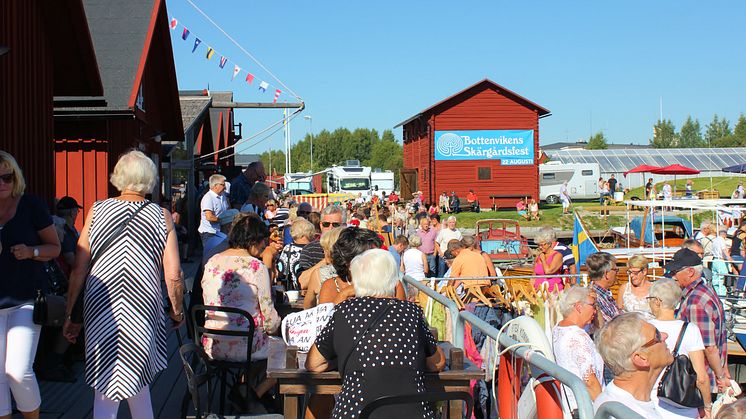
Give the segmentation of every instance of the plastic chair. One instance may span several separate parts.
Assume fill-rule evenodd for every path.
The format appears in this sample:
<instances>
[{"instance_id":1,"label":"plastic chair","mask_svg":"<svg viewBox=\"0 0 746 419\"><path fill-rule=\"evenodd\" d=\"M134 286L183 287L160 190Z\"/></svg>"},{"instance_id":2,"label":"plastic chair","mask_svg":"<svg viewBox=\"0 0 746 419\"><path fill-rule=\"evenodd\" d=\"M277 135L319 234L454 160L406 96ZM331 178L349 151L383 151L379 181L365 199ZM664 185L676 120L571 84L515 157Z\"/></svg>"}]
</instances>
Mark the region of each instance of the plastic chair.
<instances>
[{"instance_id":1,"label":"plastic chair","mask_svg":"<svg viewBox=\"0 0 746 419\"><path fill-rule=\"evenodd\" d=\"M367 419L379 408L385 406L405 404L411 404L425 402L452 401L459 400L464 401L467 409L465 417L469 418L472 416L473 404L473 400L470 394L466 392L426 392L424 393L418 393L410 395L388 396L381 397L367 404L362 410L359 419Z\"/></svg>"},{"instance_id":2,"label":"plastic chair","mask_svg":"<svg viewBox=\"0 0 746 419\"><path fill-rule=\"evenodd\" d=\"M245 359L237 361L217 360L207 357L207 364L214 372L220 383L220 413L225 414L226 387L228 387L228 373L232 371L233 384L231 390L240 379L242 371L248 374L250 370L251 356L255 326L253 317L247 312L238 308L217 306L195 305L191 311L191 320L194 333L195 344L204 352L202 345L202 337L206 335L211 338L230 337L247 339ZM243 317L244 323L248 326L248 330L232 330L212 329L199 324L197 319L201 317L207 317L216 313ZM252 392L249 382L248 376L245 383L247 399Z\"/></svg>"}]
</instances>

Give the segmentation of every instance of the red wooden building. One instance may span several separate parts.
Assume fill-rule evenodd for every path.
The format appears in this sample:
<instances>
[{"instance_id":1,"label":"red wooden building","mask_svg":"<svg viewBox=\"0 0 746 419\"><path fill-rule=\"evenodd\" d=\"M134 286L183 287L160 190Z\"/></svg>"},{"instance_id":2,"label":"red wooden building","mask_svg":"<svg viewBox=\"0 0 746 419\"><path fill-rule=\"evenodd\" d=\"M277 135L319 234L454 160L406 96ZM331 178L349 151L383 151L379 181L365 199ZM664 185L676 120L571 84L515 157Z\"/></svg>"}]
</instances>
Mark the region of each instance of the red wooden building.
<instances>
[{"instance_id":1,"label":"red wooden building","mask_svg":"<svg viewBox=\"0 0 746 419\"><path fill-rule=\"evenodd\" d=\"M12 154L19 163L27 182L27 192L39 196L51 205L55 194L53 136L54 131L53 96L102 96L103 89L82 0L29 1L25 0L3 0L0 5L0 93L0 148Z\"/></svg>"},{"instance_id":2,"label":"red wooden building","mask_svg":"<svg viewBox=\"0 0 746 419\"><path fill-rule=\"evenodd\" d=\"M184 137L176 75L171 44L165 0L83 0L84 7L103 85L103 96L54 96L54 143L56 196L71 195L88 210L94 201L107 198L116 192L107 180L119 156L128 149L137 148L151 157L160 168L162 159L162 141L182 141ZM159 201L159 191L155 190L153 200Z\"/></svg>"},{"instance_id":3,"label":"red wooden building","mask_svg":"<svg viewBox=\"0 0 746 419\"><path fill-rule=\"evenodd\" d=\"M538 198L539 190L538 166L539 140L539 119L550 115L550 111L527 99L489 80L485 79L426 109L398 125L403 127L403 168L400 182L403 198L411 198L411 192L422 190L424 202L437 202L438 196L444 191L450 194L453 190L463 201L470 188L474 189L478 196L482 207L491 205L490 195L497 195L496 204L502 207L514 205L519 195Z\"/></svg>"}]
</instances>

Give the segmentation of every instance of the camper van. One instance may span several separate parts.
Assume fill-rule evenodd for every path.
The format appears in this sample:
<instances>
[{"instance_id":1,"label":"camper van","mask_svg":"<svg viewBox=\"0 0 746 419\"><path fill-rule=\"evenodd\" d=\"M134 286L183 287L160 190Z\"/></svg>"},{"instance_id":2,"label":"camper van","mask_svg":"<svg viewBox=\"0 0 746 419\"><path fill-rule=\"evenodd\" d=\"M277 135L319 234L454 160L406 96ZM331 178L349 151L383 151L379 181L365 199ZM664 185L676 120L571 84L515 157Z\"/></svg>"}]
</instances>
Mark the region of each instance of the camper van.
<instances>
[{"instance_id":1,"label":"camper van","mask_svg":"<svg viewBox=\"0 0 746 419\"><path fill-rule=\"evenodd\" d=\"M598 180L600 176L600 168L598 163L571 163L549 162L539 165L540 187L540 199L549 204L555 204L560 202L560 189L564 181L568 181L568 191L572 199L589 199L598 198L599 194L598 187Z\"/></svg>"},{"instance_id":2,"label":"camper van","mask_svg":"<svg viewBox=\"0 0 746 419\"><path fill-rule=\"evenodd\" d=\"M325 170L327 174L327 191L330 193L345 193L356 194L361 193L366 200L370 200L371 196L371 168L366 166L361 166L359 160L348 160L341 166L334 166Z\"/></svg>"},{"instance_id":3,"label":"camper van","mask_svg":"<svg viewBox=\"0 0 746 419\"><path fill-rule=\"evenodd\" d=\"M384 192L388 196L393 192L395 187L394 174L392 171L382 171L379 169L375 169L371 174L371 187L373 195L381 197Z\"/></svg>"}]
</instances>

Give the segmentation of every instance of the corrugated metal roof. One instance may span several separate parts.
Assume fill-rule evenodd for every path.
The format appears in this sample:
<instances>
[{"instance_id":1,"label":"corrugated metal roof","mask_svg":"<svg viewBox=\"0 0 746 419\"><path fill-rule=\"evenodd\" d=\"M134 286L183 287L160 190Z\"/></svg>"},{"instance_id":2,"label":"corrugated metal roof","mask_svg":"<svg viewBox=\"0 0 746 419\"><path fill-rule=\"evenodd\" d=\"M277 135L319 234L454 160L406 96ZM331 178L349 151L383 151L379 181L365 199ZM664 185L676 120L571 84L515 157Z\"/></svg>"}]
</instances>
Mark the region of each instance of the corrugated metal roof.
<instances>
[{"instance_id":1,"label":"corrugated metal roof","mask_svg":"<svg viewBox=\"0 0 746 419\"><path fill-rule=\"evenodd\" d=\"M501 94L511 98L519 102L522 102L529 107L537 110L540 117L547 116L551 113L549 110L506 88L486 78L433 105L410 118L394 126L394 128L405 125L411 121L416 119L425 114L430 113L436 108L445 104L463 94L479 88L491 88L495 89Z\"/></svg>"}]
</instances>

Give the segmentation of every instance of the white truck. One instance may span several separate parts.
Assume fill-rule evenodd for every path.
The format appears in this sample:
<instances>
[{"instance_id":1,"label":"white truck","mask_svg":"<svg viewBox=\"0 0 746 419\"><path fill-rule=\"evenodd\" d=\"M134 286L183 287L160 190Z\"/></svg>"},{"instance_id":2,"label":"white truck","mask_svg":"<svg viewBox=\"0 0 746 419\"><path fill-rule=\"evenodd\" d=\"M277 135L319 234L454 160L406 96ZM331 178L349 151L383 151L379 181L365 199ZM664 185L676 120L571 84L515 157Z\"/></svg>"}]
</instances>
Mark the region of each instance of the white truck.
<instances>
[{"instance_id":1,"label":"white truck","mask_svg":"<svg viewBox=\"0 0 746 419\"><path fill-rule=\"evenodd\" d=\"M370 174L372 194L377 196L382 197L383 193L389 195L393 192L395 187L394 174L392 171L381 171L380 169L376 169Z\"/></svg>"},{"instance_id":2,"label":"white truck","mask_svg":"<svg viewBox=\"0 0 746 419\"><path fill-rule=\"evenodd\" d=\"M539 165L540 189L540 199L549 204L555 204L560 202L560 189L564 181L568 181L568 189L571 199L591 199L599 197L598 182L600 176L600 167L598 163L569 163L553 162L552 161Z\"/></svg>"},{"instance_id":3,"label":"white truck","mask_svg":"<svg viewBox=\"0 0 746 419\"><path fill-rule=\"evenodd\" d=\"M359 160L347 160L343 166L336 166L326 169L327 179L327 191L330 193L348 193L356 195L361 192L366 201L372 198L371 181L371 167L361 166Z\"/></svg>"},{"instance_id":4,"label":"white truck","mask_svg":"<svg viewBox=\"0 0 746 419\"><path fill-rule=\"evenodd\" d=\"M284 176L285 189L293 191L298 190L304 191L308 191L311 193L315 192L312 180L314 175L310 173L285 173Z\"/></svg>"}]
</instances>

